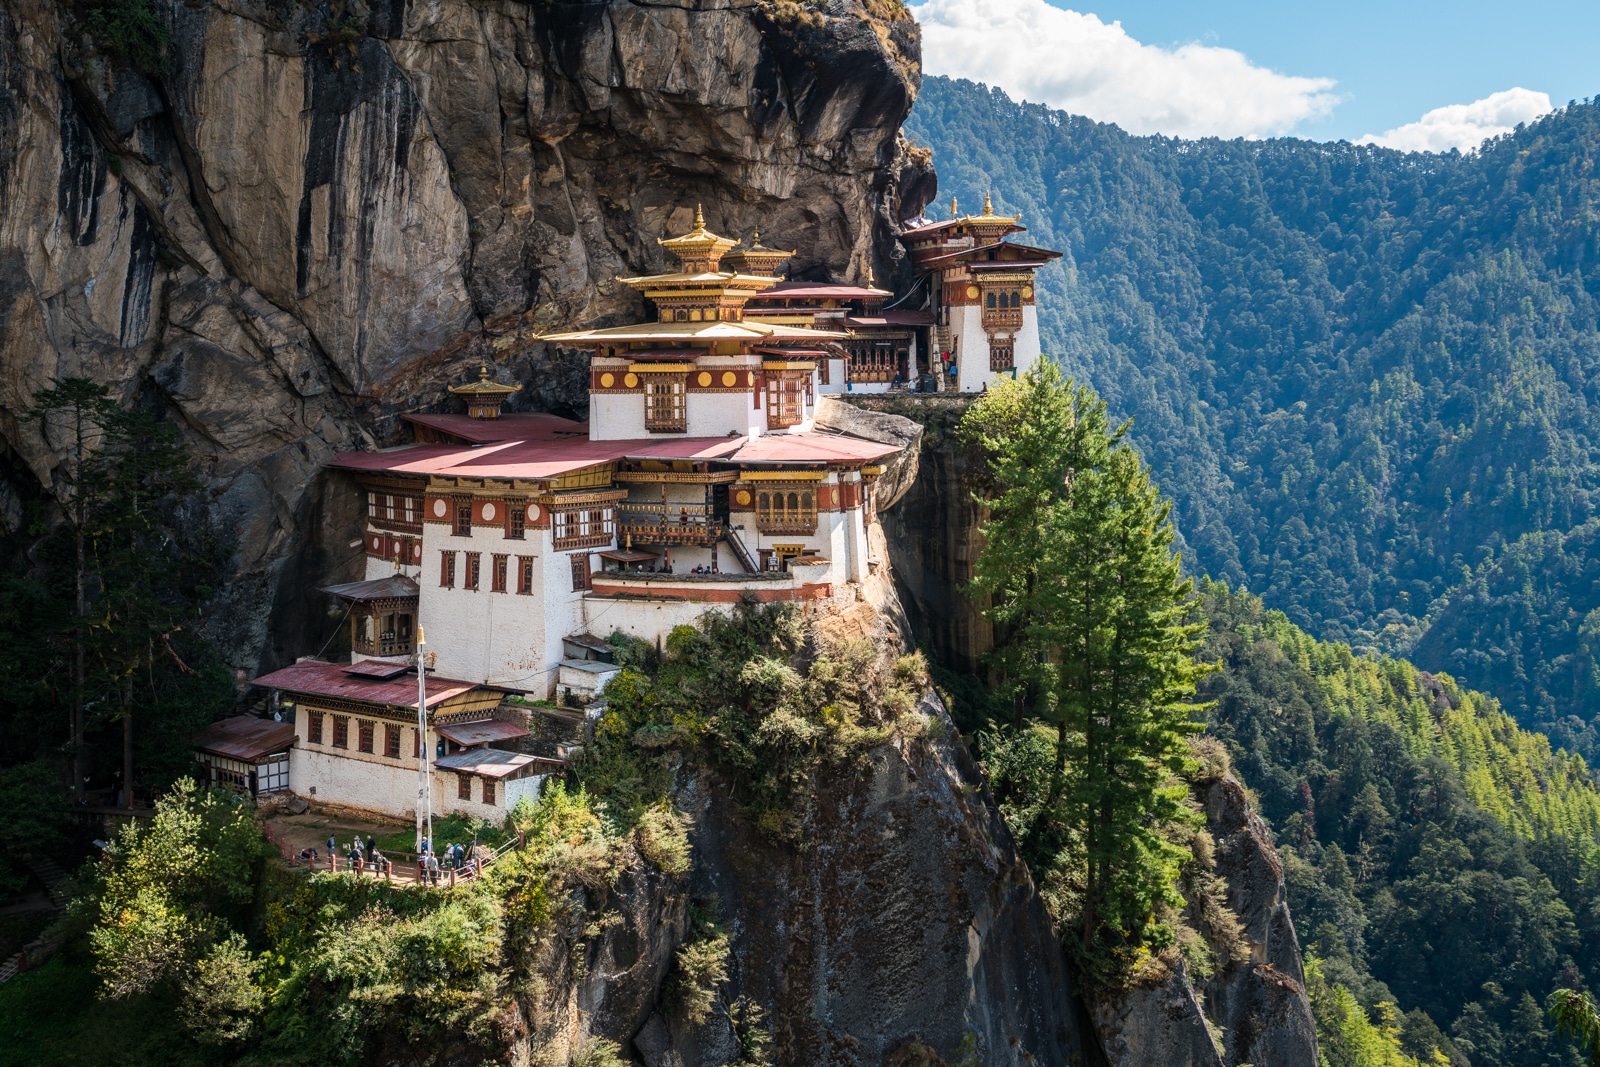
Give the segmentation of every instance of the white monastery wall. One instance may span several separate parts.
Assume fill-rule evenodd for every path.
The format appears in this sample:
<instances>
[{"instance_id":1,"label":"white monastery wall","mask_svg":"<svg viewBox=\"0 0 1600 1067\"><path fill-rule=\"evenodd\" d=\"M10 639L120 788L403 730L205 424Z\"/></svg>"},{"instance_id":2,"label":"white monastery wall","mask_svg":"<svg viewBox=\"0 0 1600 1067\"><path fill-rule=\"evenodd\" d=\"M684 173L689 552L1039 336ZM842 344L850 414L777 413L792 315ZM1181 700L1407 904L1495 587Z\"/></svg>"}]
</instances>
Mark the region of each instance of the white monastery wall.
<instances>
[{"instance_id":1,"label":"white monastery wall","mask_svg":"<svg viewBox=\"0 0 1600 1067\"><path fill-rule=\"evenodd\" d=\"M762 412L755 409L749 392L698 392L690 391L686 401L687 437L720 437L735 434L745 435L762 422ZM643 395L637 399L640 406L640 425L643 425ZM639 436L672 436L666 435L642 434Z\"/></svg>"},{"instance_id":2,"label":"white monastery wall","mask_svg":"<svg viewBox=\"0 0 1600 1067\"><path fill-rule=\"evenodd\" d=\"M645 439L654 436L645 428L643 393L620 393L590 392L590 440Z\"/></svg>"},{"instance_id":3,"label":"white monastery wall","mask_svg":"<svg viewBox=\"0 0 1600 1067\"><path fill-rule=\"evenodd\" d=\"M333 750L340 754L297 746L291 752L290 780L292 792L318 801L343 804L400 815L414 815L416 810L418 781L416 760L410 756L411 749L409 736L403 744L401 760L380 763L359 758L342 750Z\"/></svg>"},{"instance_id":4,"label":"white monastery wall","mask_svg":"<svg viewBox=\"0 0 1600 1067\"><path fill-rule=\"evenodd\" d=\"M1017 375L1025 374L1042 355L1036 305L1029 303L1022 308L1023 316L1023 324L1016 336L1014 344L1014 363Z\"/></svg>"}]
</instances>

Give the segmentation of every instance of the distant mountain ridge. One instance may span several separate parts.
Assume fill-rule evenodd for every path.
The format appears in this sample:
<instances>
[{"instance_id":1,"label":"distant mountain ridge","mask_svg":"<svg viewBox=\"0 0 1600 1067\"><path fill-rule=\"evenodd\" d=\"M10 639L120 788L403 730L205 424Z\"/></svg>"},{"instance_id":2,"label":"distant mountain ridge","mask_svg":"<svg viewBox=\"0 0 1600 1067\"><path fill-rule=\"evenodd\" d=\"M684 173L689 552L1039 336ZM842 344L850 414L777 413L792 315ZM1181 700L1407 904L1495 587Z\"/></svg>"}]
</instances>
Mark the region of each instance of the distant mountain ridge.
<instances>
[{"instance_id":1,"label":"distant mountain ridge","mask_svg":"<svg viewBox=\"0 0 1600 1067\"><path fill-rule=\"evenodd\" d=\"M1032 240L1068 253L1040 276L1043 344L1122 413L1169 494L1194 568L1248 588L1311 632L1369 650L1412 653L1421 668L1446 671L1499 697L1521 722L1590 757L1600 755L1600 685L1570 684L1600 671L1579 623L1600 605L1600 582L1583 581L1592 537L1565 538L1577 558L1543 574L1540 593L1499 588L1493 569L1519 539L1566 534L1595 516L1600 480L1600 196L1600 105L1576 102L1469 155L1427 155L1340 143L1142 138L969 83L928 77L905 130L933 152L943 191L972 206L992 188L998 209L1022 211ZM1464 607L1487 581L1520 605L1508 616L1480 619ZM1540 672L1527 664L1562 657L1560 669Z\"/></svg>"}]
</instances>

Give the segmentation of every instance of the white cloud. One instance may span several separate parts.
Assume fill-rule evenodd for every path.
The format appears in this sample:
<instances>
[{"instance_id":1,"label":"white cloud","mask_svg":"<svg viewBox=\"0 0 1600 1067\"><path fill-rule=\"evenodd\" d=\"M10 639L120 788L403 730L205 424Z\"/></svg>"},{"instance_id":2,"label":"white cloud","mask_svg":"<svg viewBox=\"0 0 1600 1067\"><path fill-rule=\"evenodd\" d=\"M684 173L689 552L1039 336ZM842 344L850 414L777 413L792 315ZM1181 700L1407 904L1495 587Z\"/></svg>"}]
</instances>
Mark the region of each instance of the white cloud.
<instances>
[{"instance_id":1,"label":"white cloud","mask_svg":"<svg viewBox=\"0 0 1600 1067\"><path fill-rule=\"evenodd\" d=\"M1453 148L1468 152L1475 150L1485 139L1509 132L1519 123L1532 121L1553 110L1549 94L1515 87L1467 104L1448 105L1428 111L1417 121L1394 128L1380 135L1366 135L1356 143L1373 144L1409 151L1446 152Z\"/></svg>"},{"instance_id":2,"label":"white cloud","mask_svg":"<svg viewBox=\"0 0 1600 1067\"><path fill-rule=\"evenodd\" d=\"M913 9L923 29L924 68L930 74L967 78L1003 88L1009 95L1119 125L1132 133L1183 136L1261 137L1286 132L1301 122L1327 115L1338 101L1331 79L1290 76L1253 65L1241 52L1192 42L1172 49L1145 45L1129 36L1118 22L1103 23L1098 16L1056 8L1041 0L929 0Z\"/></svg>"}]
</instances>

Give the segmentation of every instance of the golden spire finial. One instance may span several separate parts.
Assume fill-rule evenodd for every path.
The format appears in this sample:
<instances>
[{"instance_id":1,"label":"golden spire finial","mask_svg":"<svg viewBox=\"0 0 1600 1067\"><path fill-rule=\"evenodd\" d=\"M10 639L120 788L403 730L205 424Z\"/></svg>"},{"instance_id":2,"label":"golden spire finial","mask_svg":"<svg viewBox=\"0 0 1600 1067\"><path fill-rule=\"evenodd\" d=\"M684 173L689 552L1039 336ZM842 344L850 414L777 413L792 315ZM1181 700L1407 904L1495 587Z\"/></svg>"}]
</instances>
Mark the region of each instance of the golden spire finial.
<instances>
[{"instance_id":1,"label":"golden spire finial","mask_svg":"<svg viewBox=\"0 0 1600 1067\"><path fill-rule=\"evenodd\" d=\"M866 287L872 289L876 289L875 279L872 264L869 262L867 270Z\"/></svg>"},{"instance_id":2,"label":"golden spire finial","mask_svg":"<svg viewBox=\"0 0 1600 1067\"><path fill-rule=\"evenodd\" d=\"M958 201L956 197L952 195L951 205L950 209L952 218L958 217Z\"/></svg>"},{"instance_id":3,"label":"golden spire finial","mask_svg":"<svg viewBox=\"0 0 1600 1067\"><path fill-rule=\"evenodd\" d=\"M753 231L752 246L760 246L760 235L759 226L756 226Z\"/></svg>"},{"instance_id":4,"label":"golden spire finial","mask_svg":"<svg viewBox=\"0 0 1600 1067\"><path fill-rule=\"evenodd\" d=\"M490 375L487 366L486 361L480 361L480 381L489 381Z\"/></svg>"},{"instance_id":5,"label":"golden spire finial","mask_svg":"<svg viewBox=\"0 0 1600 1067\"><path fill-rule=\"evenodd\" d=\"M993 215L992 206L992 201L990 193L986 192L984 204L984 212L985 217Z\"/></svg>"},{"instance_id":6,"label":"golden spire finial","mask_svg":"<svg viewBox=\"0 0 1600 1067\"><path fill-rule=\"evenodd\" d=\"M703 215L703 205L697 204L695 220L695 230L703 230L705 226Z\"/></svg>"}]
</instances>

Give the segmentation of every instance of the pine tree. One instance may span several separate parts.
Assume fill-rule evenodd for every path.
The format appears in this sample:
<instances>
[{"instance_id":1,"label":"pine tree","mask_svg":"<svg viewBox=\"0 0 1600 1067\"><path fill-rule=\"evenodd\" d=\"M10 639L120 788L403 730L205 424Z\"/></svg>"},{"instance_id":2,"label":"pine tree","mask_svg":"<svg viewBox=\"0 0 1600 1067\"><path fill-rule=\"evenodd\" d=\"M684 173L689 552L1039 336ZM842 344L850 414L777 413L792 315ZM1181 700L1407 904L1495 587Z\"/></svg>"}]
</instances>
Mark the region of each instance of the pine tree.
<instances>
[{"instance_id":1,"label":"pine tree","mask_svg":"<svg viewBox=\"0 0 1600 1067\"><path fill-rule=\"evenodd\" d=\"M177 544L171 513L199 489L173 424L118 405L104 386L83 378L66 378L36 393L32 417L64 457L56 472L60 517L72 544L73 617L67 634L72 656L72 711L70 734L75 794L81 799L86 773L87 709L95 707L99 718L120 720L123 735L122 776L129 805L134 785L133 717L136 679L142 674L153 681L155 660L170 660L184 673L193 673L172 648L172 636L181 629L193 599L204 594L204 578L220 561L215 544Z\"/></svg>"},{"instance_id":2,"label":"pine tree","mask_svg":"<svg viewBox=\"0 0 1600 1067\"><path fill-rule=\"evenodd\" d=\"M989 618L1011 630L1006 664L1038 691L1037 715L1055 727L1054 768L1035 834L1044 851L1066 850L1078 885L1083 949L1144 940L1160 903L1179 903L1172 883L1184 852L1163 838L1162 828L1185 816L1174 776L1187 764L1187 737L1199 730L1191 698L1196 680L1208 669L1193 659L1204 629L1195 619L1192 585L1182 576L1166 505L1124 436L1126 428L1110 429L1104 403L1089 390L1063 380L1053 364L1043 363L1014 383L1002 383L976 405L965 420L966 433L986 450L994 486L974 587L990 596Z\"/></svg>"}]
</instances>

